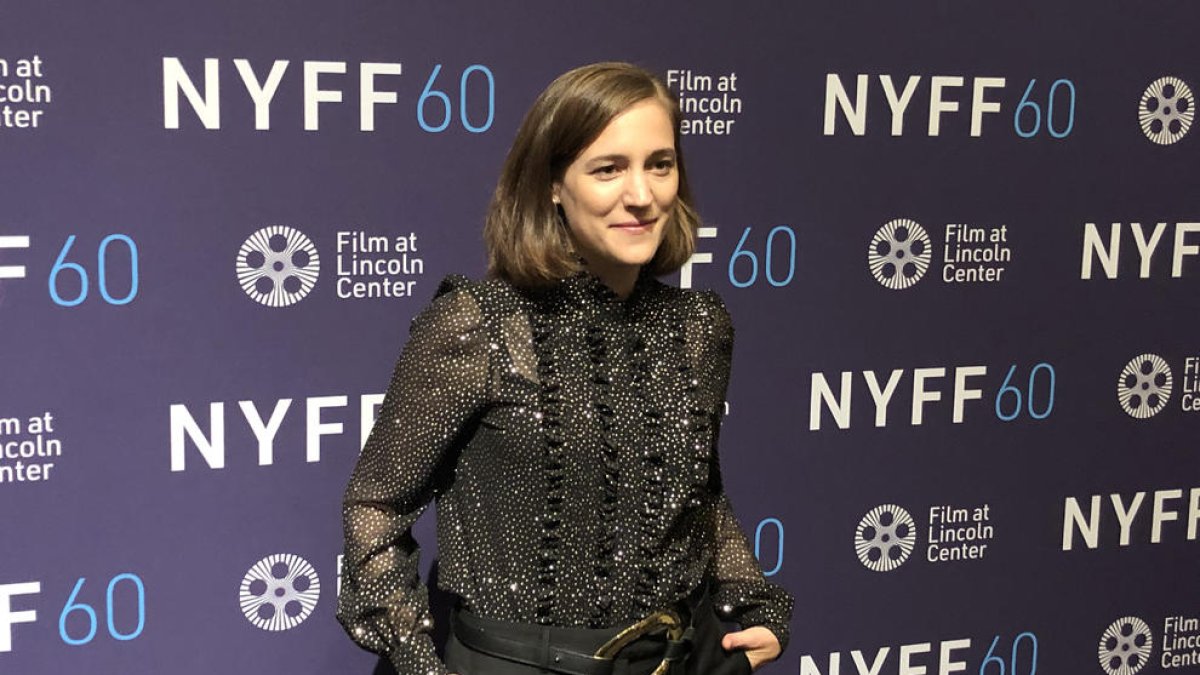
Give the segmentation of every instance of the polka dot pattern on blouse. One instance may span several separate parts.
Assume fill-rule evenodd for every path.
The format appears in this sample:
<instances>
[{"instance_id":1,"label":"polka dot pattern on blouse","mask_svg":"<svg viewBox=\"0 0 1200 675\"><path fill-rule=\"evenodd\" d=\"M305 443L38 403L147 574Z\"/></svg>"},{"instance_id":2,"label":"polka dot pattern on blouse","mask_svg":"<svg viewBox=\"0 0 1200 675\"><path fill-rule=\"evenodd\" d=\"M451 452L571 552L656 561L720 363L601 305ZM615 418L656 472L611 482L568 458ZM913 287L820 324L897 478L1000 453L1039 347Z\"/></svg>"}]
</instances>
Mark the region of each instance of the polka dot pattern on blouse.
<instances>
[{"instance_id":1,"label":"polka dot pattern on blouse","mask_svg":"<svg viewBox=\"0 0 1200 675\"><path fill-rule=\"evenodd\" d=\"M793 598L765 580L721 486L717 442L732 354L733 329L728 313L716 293L680 290L642 273L628 299L622 299L592 274L582 271L543 291L520 291L501 280L472 281L455 274L443 280L432 303L415 318L373 427L347 488L344 501L345 557L337 618L360 646L388 657L400 673L446 674L432 644L427 591L418 574L418 548L410 529L426 506L436 499L438 512L439 584L479 615L504 621L597 628L626 625L684 597L700 583L712 583L714 604L724 620L767 627L786 645Z\"/></svg>"}]
</instances>

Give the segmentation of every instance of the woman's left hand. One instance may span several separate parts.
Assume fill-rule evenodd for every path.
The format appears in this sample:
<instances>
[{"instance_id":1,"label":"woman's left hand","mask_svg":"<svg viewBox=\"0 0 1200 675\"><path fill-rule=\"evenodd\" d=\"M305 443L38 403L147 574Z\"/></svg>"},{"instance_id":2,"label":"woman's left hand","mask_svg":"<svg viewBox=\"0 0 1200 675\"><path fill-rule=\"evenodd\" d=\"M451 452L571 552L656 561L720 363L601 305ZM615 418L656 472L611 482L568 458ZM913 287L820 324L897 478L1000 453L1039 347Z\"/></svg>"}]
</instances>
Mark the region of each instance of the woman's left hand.
<instances>
[{"instance_id":1,"label":"woman's left hand","mask_svg":"<svg viewBox=\"0 0 1200 675\"><path fill-rule=\"evenodd\" d=\"M727 633L722 640L722 647L727 651L744 650L753 670L757 670L761 665L777 658L781 652L781 646L775 635L765 627L757 626L740 631Z\"/></svg>"}]
</instances>

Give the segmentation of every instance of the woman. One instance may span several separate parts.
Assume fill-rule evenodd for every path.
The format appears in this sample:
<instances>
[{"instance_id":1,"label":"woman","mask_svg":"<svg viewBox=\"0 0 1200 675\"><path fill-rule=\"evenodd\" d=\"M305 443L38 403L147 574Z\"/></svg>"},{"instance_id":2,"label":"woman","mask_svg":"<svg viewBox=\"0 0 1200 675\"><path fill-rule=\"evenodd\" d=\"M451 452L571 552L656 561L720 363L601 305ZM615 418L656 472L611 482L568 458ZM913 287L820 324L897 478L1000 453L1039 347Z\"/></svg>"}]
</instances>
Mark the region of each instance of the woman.
<instances>
[{"instance_id":1,"label":"woman","mask_svg":"<svg viewBox=\"0 0 1200 675\"><path fill-rule=\"evenodd\" d=\"M538 98L521 126L496 189L484 232L489 252L489 279L476 283L454 274L443 281L432 304L414 320L374 426L345 493L346 545L338 618L360 646L388 656L401 674L614 673L744 673L778 656L787 640L792 598L764 579L723 493L716 447L733 346L730 318L716 293L685 291L662 284L654 276L676 271L691 256L697 225L679 144L679 112L671 93L655 76L630 64L602 62L560 75ZM410 527L432 499L438 503L439 585L460 598L444 665L434 651L426 589L417 576L418 552ZM718 619L740 623L746 629L723 635ZM638 620L671 624L665 635Z\"/></svg>"}]
</instances>

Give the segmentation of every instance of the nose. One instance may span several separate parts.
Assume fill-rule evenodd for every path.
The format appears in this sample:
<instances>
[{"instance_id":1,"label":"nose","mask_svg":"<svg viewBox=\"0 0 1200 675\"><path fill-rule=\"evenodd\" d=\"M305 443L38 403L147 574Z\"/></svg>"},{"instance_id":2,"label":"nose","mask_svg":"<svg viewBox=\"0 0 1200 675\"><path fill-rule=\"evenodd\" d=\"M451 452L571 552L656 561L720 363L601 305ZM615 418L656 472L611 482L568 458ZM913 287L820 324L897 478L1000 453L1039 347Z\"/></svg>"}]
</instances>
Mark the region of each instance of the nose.
<instances>
[{"instance_id":1,"label":"nose","mask_svg":"<svg viewBox=\"0 0 1200 675\"><path fill-rule=\"evenodd\" d=\"M633 169L627 173L624 194L624 202L626 206L636 208L649 206L652 200L652 195L647 174L642 169Z\"/></svg>"}]
</instances>

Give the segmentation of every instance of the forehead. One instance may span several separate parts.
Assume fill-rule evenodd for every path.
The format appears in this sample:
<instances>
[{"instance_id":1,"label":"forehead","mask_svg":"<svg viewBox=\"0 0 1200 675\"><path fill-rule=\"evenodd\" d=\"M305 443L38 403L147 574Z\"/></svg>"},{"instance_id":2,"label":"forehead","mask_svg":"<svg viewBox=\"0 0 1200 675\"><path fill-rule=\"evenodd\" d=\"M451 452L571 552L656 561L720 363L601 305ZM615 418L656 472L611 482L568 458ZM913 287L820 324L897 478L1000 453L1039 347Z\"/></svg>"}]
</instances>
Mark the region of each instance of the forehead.
<instances>
[{"instance_id":1,"label":"forehead","mask_svg":"<svg viewBox=\"0 0 1200 675\"><path fill-rule=\"evenodd\" d=\"M656 98L650 98L636 103L616 116L604 129L592 144L581 153L581 157L615 154L627 155L648 154L664 149L674 149L674 132L669 113L664 104Z\"/></svg>"}]
</instances>

